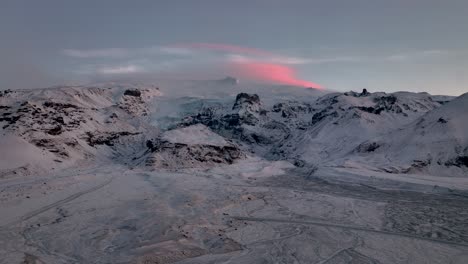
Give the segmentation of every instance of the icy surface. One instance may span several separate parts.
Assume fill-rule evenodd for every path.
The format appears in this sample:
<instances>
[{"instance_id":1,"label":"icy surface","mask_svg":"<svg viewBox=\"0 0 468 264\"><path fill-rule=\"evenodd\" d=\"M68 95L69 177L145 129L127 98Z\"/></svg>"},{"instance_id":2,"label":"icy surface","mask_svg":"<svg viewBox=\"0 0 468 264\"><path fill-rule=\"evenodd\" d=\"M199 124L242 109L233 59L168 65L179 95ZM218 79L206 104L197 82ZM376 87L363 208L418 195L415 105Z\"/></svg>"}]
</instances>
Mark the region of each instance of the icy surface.
<instances>
[{"instance_id":1,"label":"icy surface","mask_svg":"<svg viewBox=\"0 0 468 264\"><path fill-rule=\"evenodd\" d=\"M468 137L468 94L456 98L418 93L399 92L391 94L363 92L331 93L288 87L248 86L233 78L221 80L186 82L162 86L114 83L17 91L1 91L0 97L0 263L426 263L468 263Z\"/></svg>"}]
</instances>

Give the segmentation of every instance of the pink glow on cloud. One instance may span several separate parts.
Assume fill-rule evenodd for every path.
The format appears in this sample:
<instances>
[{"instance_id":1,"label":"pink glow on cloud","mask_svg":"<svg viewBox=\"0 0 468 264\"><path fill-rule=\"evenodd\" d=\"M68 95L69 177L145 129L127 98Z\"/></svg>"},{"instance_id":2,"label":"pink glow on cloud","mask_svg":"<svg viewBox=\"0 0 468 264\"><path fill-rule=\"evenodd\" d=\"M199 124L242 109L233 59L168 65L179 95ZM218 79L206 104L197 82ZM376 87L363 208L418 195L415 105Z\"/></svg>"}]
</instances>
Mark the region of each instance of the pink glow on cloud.
<instances>
[{"instance_id":1,"label":"pink glow on cloud","mask_svg":"<svg viewBox=\"0 0 468 264\"><path fill-rule=\"evenodd\" d=\"M247 62L243 63L236 63L232 64L230 68L233 70L236 75L242 78L246 78L251 80L265 82L270 82L280 84L295 86L299 86L309 88L322 89L324 88L320 85L312 82L301 80L297 78L295 69L284 65L276 64L272 63L256 62Z\"/></svg>"},{"instance_id":2,"label":"pink glow on cloud","mask_svg":"<svg viewBox=\"0 0 468 264\"><path fill-rule=\"evenodd\" d=\"M228 61L228 70L234 75L241 78L255 81L303 87L319 89L324 89L321 85L311 82L299 79L295 69L282 63L272 63L272 58L282 57L270 52L254 48L250 48L227 44L213 43L187 43L185 44L177 44L169 46L172 48L182 48L192 50L205 50L229 53L234 54L240 54L247 58L243 61Z\"/></svg>"}]
</instances>

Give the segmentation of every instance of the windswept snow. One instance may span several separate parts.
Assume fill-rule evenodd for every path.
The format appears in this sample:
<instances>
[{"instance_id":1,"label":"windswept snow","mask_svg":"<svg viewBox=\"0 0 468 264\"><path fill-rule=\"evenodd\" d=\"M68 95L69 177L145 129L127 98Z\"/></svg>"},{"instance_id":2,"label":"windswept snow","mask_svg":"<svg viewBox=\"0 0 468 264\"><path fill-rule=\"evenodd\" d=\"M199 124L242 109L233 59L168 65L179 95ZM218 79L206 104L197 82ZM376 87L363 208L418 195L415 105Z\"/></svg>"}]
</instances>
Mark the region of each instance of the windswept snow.
<instances>
[{"instance_id":1,"label":"windswept snow","mask_svg":"<svg viewBox=\"0 0 468 264\"><path fill-rule=\"evenodd\" d=\"M358 92L334 93L290 87L250 86L233 77L220 80L161 83L161 89L153 85L115 83L0 92L0 263L345 263L468 263L468 206L468 93L457 98L410 92L384 93Z\"/></svg>"},{"instance_id":2,"label":"windswept snow","mask_svg":"<svg viewBox=\"0 0 468 264\"><path fill-rule=\"evenodd\" d=\"M190 145L200 144L202 145L221 146L225 146L230 145L224 138L213 132L205 126L200 124L191 126L177 129L170 130L166 132L162 135L162 139L166 140L172 143L180 143Z\"/></svg>"},{"instance_id":3,"label":"windswept snow","mask_svg":"<svg viewBox=\"0 0 468 264\"><path fill-rule=\"evenodd\" d=\"M468 125L466 121L468 118L468 94L465 94L424 115L414 121L410 124L398 130L370 140L379 147L373 151L363 155L367 163L373 163L382 166L387 166L390 171L390 166L397 172L408 172L414 174L419 172L436 176L467 176L468 152Z\"/></svg>"},{"instance_id":4,"label":"windswept snow","mask_svg":"<svg viewBox=\"0 0 468 264\"><path fill-rule=\"evenodd\" d=\"M0 153L0 179L6 179L4 178L14 177L18 174L25 176L31 173L45 173L57 164L53 161L55 156L51 153L43 150L29 143L20 137L6 134L8 135L0 135L0 145L2 149Z\"/></svg>"}]
</instances>

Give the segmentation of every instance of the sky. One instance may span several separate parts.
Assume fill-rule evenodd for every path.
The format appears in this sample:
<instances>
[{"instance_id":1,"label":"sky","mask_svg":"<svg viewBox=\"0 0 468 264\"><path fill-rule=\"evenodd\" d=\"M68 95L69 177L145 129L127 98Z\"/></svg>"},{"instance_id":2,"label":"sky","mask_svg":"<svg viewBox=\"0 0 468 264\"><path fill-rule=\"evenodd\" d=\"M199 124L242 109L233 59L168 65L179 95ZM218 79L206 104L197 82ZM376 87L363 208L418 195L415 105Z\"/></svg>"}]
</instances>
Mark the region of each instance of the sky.
<instances>
[{"instance_id":1,"label":"sky","mask_svg":"<svg viewBox=\"0 0 468 264\"><path fill-rule=\"evenodd\" d=\"M468 90L468 1L464 0L273 0L131 0L82 0L78 1L56 0L0 0L0 89L35 88L77 82L88 82L109 80L216 79L229 75L244 81L292 85L301 87L343 91L367 89L371 91L393 92L402 90L438 94L460 95Z\"/></svg>"}]
</instances>

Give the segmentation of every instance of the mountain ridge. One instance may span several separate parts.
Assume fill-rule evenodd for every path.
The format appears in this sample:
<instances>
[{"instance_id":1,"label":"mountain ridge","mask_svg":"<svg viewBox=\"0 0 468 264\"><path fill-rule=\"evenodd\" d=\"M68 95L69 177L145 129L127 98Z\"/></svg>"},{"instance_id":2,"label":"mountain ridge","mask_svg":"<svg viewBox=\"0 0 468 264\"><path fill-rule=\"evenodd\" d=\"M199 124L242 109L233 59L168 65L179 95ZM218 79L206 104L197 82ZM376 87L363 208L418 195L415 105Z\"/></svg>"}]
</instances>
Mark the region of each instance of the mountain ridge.
<instances>
[{"instance_id":1,"label":"mountain ridge","mask_svg":"<svg viewBox=\"0 0 468 264\"><path fill-rule=\"evenodd\" d=\"M424 93L397 92L388 94L380 92L371 93L366 90L360 92L330 93L312 98L283 99L279 97L264 103L262 97L256 94L238 92L235 98L227 97L222 99L192 98L199 105L183 112L167 127L159 126L154 117L159 105L169 99L155 86L123 84L110 84L86 87L80 86L58 87L46 89L13 91L0 96L2 133L20 137L41 150L51 152L58 167L72 164L77 161L92 162L93 158L103 160L116 158L129 165L149 151L148 142L164 142L163 138L172 131L196 128L199 134L216 133L233 147L237 154L227 159L229 163L248 154L270 160L286 160L296 164L311 164L315 166L345 166L350 163L362 163L381 171L393 173L420 173L415 168L428 167L424 158L413 150L408 152L410 156L400 161L394 153L393 164L378 156L387 151L396 152L404 145L409 149L411 144L403 140L405 131L416 131L430 121L441 126L440 134L449 136L452 130L465 141L447 141L444 152L436 162L441 168L419 171L447 176L442 171L444 167L456 175L466 175L465 153L468 148L464 136L468 128L462 125L467 112L464 106L468 94L452 99L446 96L434 96ZM430 132L419 135L427 144L431 145ZM387 136L401 133L400 137L389 140ZM177 132L180 137L191 135ZM210 146L201 144L202 149Z\"/></svg>"}]
</instances>

